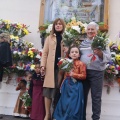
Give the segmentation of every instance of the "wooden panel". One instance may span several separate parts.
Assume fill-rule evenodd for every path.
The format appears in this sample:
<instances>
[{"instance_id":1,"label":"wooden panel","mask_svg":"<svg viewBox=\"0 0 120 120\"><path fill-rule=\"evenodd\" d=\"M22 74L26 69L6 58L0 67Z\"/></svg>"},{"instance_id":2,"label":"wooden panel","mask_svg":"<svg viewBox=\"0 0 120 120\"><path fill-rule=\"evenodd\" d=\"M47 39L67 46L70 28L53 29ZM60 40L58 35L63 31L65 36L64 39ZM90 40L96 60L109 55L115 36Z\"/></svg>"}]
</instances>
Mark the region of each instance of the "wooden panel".
<instances>
[{"instance_id":1,"label":"wooden panel","mask_svg":"<svg viewBox=\"0 0 120 120\"><path fill-rule=\"evenodd\" d=\"M45 6L46 0L41 0L40 6L40 10L39 21L39 26L43 24L44 22L44 18Z\"/></svg>"}]
</instances>

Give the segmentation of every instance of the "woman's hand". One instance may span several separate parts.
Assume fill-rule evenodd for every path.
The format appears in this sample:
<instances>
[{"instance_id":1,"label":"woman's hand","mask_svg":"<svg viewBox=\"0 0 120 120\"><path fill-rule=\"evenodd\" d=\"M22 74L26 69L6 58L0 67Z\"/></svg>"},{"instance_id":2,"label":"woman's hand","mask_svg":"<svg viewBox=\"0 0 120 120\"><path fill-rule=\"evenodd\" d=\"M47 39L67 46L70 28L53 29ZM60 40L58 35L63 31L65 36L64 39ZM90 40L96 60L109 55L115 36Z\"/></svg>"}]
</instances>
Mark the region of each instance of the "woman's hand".
<instances>
[{"instance_id":1,"label":"woman's hand","mask_svg":"<svg viewBox=\"0 0 120 120\"><path fill-rule=\"evenodd\" d=\"M42 76L45 75L45 67L43 65L41 68L41 74Z\"/></svg>"},{"instance_id":2,"label":"woman's hand","mask_svg":"<svg viewBox=\"0 0 120 120\"><path fill-rule=\"evenodd\" d=\"M102 50L98 49L94 49L93 51L95 55L97 55L99 58L103 59L103 54Z\"/></svg>"}]
</instances>

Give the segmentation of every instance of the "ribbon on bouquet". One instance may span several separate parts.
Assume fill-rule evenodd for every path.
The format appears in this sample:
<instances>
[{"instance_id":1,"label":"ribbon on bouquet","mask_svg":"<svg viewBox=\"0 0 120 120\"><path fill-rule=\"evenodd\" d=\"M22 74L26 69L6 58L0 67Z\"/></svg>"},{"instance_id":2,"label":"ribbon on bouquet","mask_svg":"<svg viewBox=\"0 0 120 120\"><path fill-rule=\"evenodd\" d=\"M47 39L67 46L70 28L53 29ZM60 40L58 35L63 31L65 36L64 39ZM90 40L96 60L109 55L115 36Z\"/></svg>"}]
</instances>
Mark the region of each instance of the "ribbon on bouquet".
<instances>
[{"instance_id":1,"label":"ribbon on bouquet","mask_svg":"<svg viewBox=\"0 0 120 120\"><path fill-rule=\"evenodd\" d=\"M89 54L88 57L91 57L91 62L95 61L96 60L96 56L93 54Z\"/></svg>"}]
</instances>

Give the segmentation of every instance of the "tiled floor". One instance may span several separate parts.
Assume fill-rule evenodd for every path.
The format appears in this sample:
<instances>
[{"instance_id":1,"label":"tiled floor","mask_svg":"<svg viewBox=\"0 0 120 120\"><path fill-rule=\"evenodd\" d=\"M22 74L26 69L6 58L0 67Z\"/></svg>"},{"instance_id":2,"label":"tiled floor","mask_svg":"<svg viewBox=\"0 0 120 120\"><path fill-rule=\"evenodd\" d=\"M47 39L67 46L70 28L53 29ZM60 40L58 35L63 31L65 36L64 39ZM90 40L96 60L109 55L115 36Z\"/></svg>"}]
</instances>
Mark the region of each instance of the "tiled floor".
<instances>
[{"instance_id":1,"label":"tiled floor","mask_svg":"<svg viewBox=\"0 0 120 120\"><path fill-rule=\"evenodd\" d=\"M17 116L17 118L13 116L7 115L3 115L3 118L1 119L0 120L29 120L31 119L23 118L18 118Z\"/></svg>"}]
</instances>

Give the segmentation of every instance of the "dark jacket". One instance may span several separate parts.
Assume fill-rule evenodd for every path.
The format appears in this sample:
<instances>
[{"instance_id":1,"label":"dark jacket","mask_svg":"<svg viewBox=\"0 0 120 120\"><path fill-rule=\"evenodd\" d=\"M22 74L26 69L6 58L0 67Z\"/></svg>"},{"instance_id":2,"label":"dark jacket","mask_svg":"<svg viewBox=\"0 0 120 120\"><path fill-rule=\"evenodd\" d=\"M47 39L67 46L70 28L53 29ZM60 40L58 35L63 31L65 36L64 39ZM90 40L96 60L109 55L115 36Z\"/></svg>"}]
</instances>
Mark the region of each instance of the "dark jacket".
<instances>
[{"instance_id":1,"label":"dark jacket","mask_svg":"<svg viewBox=\"0 0 120 120\"><path fill-rule=\"evenodd\" d=\"M11 52L10 45L8 42L0 42L0 64L7 66L5 67L12 66L12 56Z\"/></svg>"}]
</instances>

